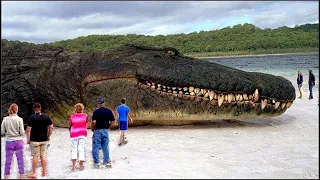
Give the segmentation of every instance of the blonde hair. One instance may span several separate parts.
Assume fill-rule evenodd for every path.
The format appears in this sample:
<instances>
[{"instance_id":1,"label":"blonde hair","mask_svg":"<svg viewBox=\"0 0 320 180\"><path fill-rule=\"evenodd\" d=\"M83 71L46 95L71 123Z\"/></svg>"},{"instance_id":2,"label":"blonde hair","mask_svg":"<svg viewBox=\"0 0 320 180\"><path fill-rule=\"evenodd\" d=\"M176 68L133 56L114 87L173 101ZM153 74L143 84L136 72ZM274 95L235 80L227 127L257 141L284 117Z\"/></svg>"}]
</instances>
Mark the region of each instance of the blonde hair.
<instances>
[{"instance_id":1,"label":"blonde hair","mask_svg":"<svg viewBox=\"0 0 320 180\"><path fill-rule=\"evenodd\" d=\"M8 114L17 114L18 110L18 105L14 103L12 104L11 104L8 110Z\"/></svg>"},{"instance_id":2,"label":"blonde hair","mask_svg":"<svg viewBox=\"0 0 320 180\"><path fill-rule=\"evenodd\" d=\"M74 106L75 110L74 108L75 113L83 113L84 107L84 105L80 103L78 103L75 105Z\"/></svg>"}]
</instances>

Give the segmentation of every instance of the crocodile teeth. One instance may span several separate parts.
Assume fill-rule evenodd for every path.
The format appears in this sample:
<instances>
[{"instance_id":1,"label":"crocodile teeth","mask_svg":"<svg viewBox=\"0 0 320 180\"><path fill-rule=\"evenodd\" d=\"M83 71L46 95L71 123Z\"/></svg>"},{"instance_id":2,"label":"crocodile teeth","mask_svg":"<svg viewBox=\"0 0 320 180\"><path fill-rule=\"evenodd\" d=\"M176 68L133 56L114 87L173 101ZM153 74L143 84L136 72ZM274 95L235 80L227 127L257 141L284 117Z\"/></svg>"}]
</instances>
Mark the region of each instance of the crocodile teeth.
<instances>
[{"instance_id":1,"label":"crocodile teeth","mask_svg":"<svg viewBox=\"0 0 320 180\"><path fill-rule=\"evenodd\" d=\"M235 96L232 94L230 93L227 95L227 99L228 103L232 103L230 102L235 101Z\"/></svg>"},{"instance_id":2,"label":"crocodile teeth","mask_svg":"<svg viewBox=\"0 0 320 180\"><path fill-rule=\"evenodd\" d=\"M188 95L190 94L187 92L183 94Z\"/></svg>"},{"instance_id":3,"label":"crocodile teeth","mask_svg":"<svg viewBox=\"0 0 320 180\"><path fill-rule=\"evenodd\" d=\"M223 94L219 94L218 97L218 106L220 107L222 104L224 100L224 95Z\"/></svg>"},{"instance_id":4,"label":"crocodile teeth","mask_svg":"<svg viewBox=\"0 0 320 180\"><path fill-rule=\"evenodd\" d=\"M228 99L228 95L224 95L224 101L227 101Z\"/></svg>"},{"instance_id":5,"label":"crocodile teeth","mask_svg":"<svg viewBox=\"0 0 320 180\"><path fill-rule=\"evenodd\" d=\"M241 94L237 94L235 97L236 101L239 101L240 95Z\"/></svg>"},{"instance_id":6,"label":"crocodile teeth","mask_svg":"<svg viewBox=\"0 0 320 180\"><path fill-rule=\"evenodd\" d=\"M206 94L208 92L207 89L201 89L201 93L204 94Z\"/></svg>"},{"instance_id":7,"label":"crocodile teeth","mask_svg":"<svg viewBox=\"0 0 320 180\"><path fill-rule=\"evenodd\" d=\"M287 102L286 107L286 108L290 108L292 104L292 102Z\"/></svg>"},{"instance_id":8,"label":"crocodile teeth","mask_svg":"<svg viewBox=\"0 0 320 180\"><path fill-rule=\"evenodd\" d=\"M277 109L279 107L280 103L281 102L275 102L274 109Z\"/></svg>"},{"instance_id":9,"label":"crocodile teeth","mask_svg":"<svg viewBox=\"0 0 320 180\"><path fill-rule=\"evenodd\" d=\"M172 93L172 91L170 90L168 90L168 93Z\"/></svg>"},{"instance_id":10,"label":"crocodile teeth","mask_svg":"<svg viewBox=\"0 0 320 180\"><path fill-rule=\"evenodd\" d=\"M177 94L177 91L174 91L171 93L176 94Z\"/></svg>"},{"instance_id":11,"label":"crocodile teeth","mask_svg":"<svg viewBox=\"0 0 320 180\"><path fill-rule=\"evenodd\" d=\"M189 92L193 92L194 91L194 87L190 86L192 87L189 87Z\"/></svg>"},{"instance_id":12,"label":"crocodile teeth","mask_svg":"<svg viewBox=\"0 0 320 180\"><path fill-rule=\"evenodd\" d=\"M256 89L253 95L254 95L254 101L258 102L259 98L259 93L258 89Z\"/></svg>"},{"instance_id":13,"label":"crocodile teeth","mask_svg":"<svg viewBox=\"0 0 320 180\"><path fill-rule=\"evenodd\" d=\"M180 87L178 87L179 92L181 90L183 89Z\"/></svg>"},{"instance_id":14,"label":"crocodile teeth","mask_svg":"<svg viewBox=\"0 0 320 180\"><path fill-rule=\"evenodd\" d=\"M161 84L157 84L158 87L161 87Z\"/></svg>"},{"instance_id":15,"label":"crocodile teeth","mask_svg":"<svg viewBox=\"0 0 320 180\"><path fill-rule=\"evenodd\" d=\"M152 83L152 86L155 86L155 83Z\"/></svg>"},{"instance_id":16,"label":"crocodile teeth","mask_svg":"<svg viewBox=\"0 0 320 180\"><path fill-rule=\"evenodd\" d=\"M208 98L209 97L209 93L207 91L204 95L205 98Z\"/></svg>"},{"instance_id":17,"label":"crocodile teeth","mask_svg":"<svg viewBox=\"0 0 320 180\"><path fill-rule=\"evenodd\" d=\"M191 96L195 96L195 93L193 92L190 93Z\"/></svg>"},{"instance_id":18,"label":"crocodile teeth","mask_svg":"<svg viewBox=\"0 0 320 180\"><path fill-rule=\"evenodd\" d=\"M214 91L210 90L209 93L209 98L210 100L214 99L215 93Z\"/></svg>"},{"instance_id":19,"label":"crocodile teeth","mask_svg":"<svg viewBox=\"0 0 320 180\"><path fill-rule=\"evenodd\" d=\"M284 109L286 105L286 103L281 103L281 109Z\"/></svg>"},{"instance_id":20,"label":"crocodile teeth","mask_svg":"<svg viewBox=\"0 0 320 180\"><path fill-rule=\"evenodd\" d=\"M156 88L153 84L153 86L150 87L154 89Z\"/></svg>"},{"instance_id":21,"label":"crocodile teeth","mask_svg":"<svg viewBox=\"0 0 320 180\"><path fill-rule=\"evenodd\" d=\"M176 87L172 87L172 90L176 90Z\"/></svg>"},{"instance_id":22,"label":"crocodile teeth","mask_svg":"<svg viewBox=\"0 0 320 180\"><path fill-rule=\"evenodd\" d=\"M267 103L267 99L262 99L261 102L261 110L262 110L266 107Z\"/></svg>"},{"instance_id":23,"label":"crocodile teeth","mask_svg":"<svg viewBox=\"0 0 320 180\"><path fill-rule=\"evenodd\" d=\"M248 100L252 100L253 96L251 94L248 96Z\"/></svg>"},{"instance_id":24,"label":"crocodile teeth","mask_svg":"<svg viewBox=\"0 0 320 180\"><path fill-rule=\"evenodd\" d=\"M157 90L160 91L161 89L161 87L158 87Z\"/></svg>"},{"instance_id":25,"label":"crocodile teeth","mask_svg":"<svg viewBox=\"0 0 320 180\"><path fill-rule=\"evenodd\" d=\"M179 91L179 94L183 94L183 91Z\"/></svg>"},{"instance_id":26,"label":"crocodile teeth","mask_svg":"<svg viewBox=\"0 0 320 180\"><path fill-rule=\"evenodd\" d=\"M239 100L240 102L243 101L243 97L240 93Z\"/></svg>"},{"instance_id":27,"label":"crocodile teeth","mask_svg":"<svg viewBox=\"0 0 320 180\"><path fill-rule=\"evenodd\" d=\"M243 100L246 100L244 101L248 100L248 98L247 94L245 94L241 95L243 96Z\"/></svg>"},{"instance_id":28,"label":"crocodile teeth","mask_svg":"<svg viewBox=\"0 0 320 180\"><path fill-rule=\"evenodd\" d=\"M184 86L183 91L188 91L188 89L189 88L185 87Z\"/></svg>"},{"instance_id":29,"label":"crocodile teeth","mask_svg":"<svg viewBox=\"0 0 320 180\"><path fill-rule=\"evenodd\" d=\"M149 87L150 86L152 85L150 83L146 81L146 83Z\"/></svg>"},{"instance_id":30,"label":"crocodile teeth","mask_svg":"<svg viewBox=\"0 0 320 180\"><path fill-rule=\"evenodd\" d=\"M195 94L198 94L200 92L200 88L195 88L194 90Z\"/></svg>"},{"instance_id":31,"label":"crocodile teeth","mask_svg":"<svg viewBox=\"0 0 320 180\"><path fill-rule=\"evenodd\" d=\"M162 87L165 88L167 87L163 85Z\"/></svg>"},{"instance_id":32,"label":"crocodile teeth","mask_svg":"<svg viewBox=\"0 0 320 180\"><path fill-rule=\"evenodd\" d=\"M162 91L166 91L166 89L162 89Z\"/></svg>"}]
</instances>

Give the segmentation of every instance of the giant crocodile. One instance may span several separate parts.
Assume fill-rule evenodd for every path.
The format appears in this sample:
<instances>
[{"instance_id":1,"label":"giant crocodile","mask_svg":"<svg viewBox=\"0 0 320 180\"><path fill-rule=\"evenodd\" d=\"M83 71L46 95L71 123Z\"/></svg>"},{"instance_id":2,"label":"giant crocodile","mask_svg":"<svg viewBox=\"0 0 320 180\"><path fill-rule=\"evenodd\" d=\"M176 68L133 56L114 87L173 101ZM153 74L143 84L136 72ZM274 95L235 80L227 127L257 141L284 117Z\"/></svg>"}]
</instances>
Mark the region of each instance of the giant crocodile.
<instances>
[{"instance_id":1,"label":"giant crocodile","mask_svg":"<svg viewBox=\"0 0 320 180\"><path fill-rule=\"evenodd\" d=\"M126 45L116 48L98 52L71 52L60 47L55 47L44 44L39 45L1 40L1 119L5 114L10 103L17 103L20 108L19 114L26 120L33 113L31 105L35 102L41 102L44 111L51 116L56 126L68 127L68 117L72 113L74 104L80 102L85 105L85 112L91 115L97 104L96 100L101 96L105 98L106 105L114 110L120 103L120 98L126 98L134 121L131 125L148 124L185 124L209 120L240 119L278 116L285 112L292 104L295 98L295 89L290 81L282 77L258 72L247 72L199 59L183 56L176 48L156 48L132 45Z\"/></svg>"}]
</instances>

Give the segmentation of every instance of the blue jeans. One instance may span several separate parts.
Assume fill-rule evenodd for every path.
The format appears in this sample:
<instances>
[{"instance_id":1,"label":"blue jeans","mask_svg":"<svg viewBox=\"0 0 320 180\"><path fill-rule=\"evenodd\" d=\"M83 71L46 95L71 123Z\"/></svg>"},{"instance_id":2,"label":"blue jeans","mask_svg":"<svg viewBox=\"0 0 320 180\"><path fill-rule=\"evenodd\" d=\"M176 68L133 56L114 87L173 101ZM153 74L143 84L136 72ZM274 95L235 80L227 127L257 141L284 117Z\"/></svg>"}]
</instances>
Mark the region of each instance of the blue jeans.
<instances>
[{"instance_id":1,"label":"blue jeans","mask_svg":"<svg viewBox=\"0 0 320 180\"><path fill-rule=\"evenodd\" d=\"M310 92L309 99L313 99L312 89L314 85L313 84L309 84L309 90Z\"/></svg>"},{"instance_id":2,"label":"blue jeans","mask_svg":"<svg viewBox=\"0 0 320 180\"><path fill-rule=\"evenodd\" d=\"M92 139L92 152L94 163L99 163L99 151L100 147L102 147L103 153L104 164L110 162L109 151L109 136L108 129L99 129L94 131Z\"/></svg>"}]
</instances>

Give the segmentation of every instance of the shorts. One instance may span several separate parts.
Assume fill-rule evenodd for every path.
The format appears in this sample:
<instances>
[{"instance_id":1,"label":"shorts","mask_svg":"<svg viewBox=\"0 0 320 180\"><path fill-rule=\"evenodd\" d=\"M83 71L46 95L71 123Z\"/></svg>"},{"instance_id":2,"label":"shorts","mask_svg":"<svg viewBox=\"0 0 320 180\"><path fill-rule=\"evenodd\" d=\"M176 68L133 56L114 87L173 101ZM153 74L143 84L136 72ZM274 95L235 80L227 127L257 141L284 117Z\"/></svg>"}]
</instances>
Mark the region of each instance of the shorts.
<instances>
[{"instance_id":1,"label":"shorts","mask_svg":"<svg viewBox=\"0 0 320 180\"><path fill-rule=\"evenodd\" d=\"M36 142L32 141L30 143L31 154L34 158L35 156L39 157L41 154L41 156L45 156L46 154L47 141L40 142Z\"/></svg>"},{"instance_id":2,"label":"shorts","mask_svg":"<svg viewBox=\"0 0 320 180\"><path fill-rule=\"evenodd\" d=\"M298 84L298 87L301 88L302 86L302 84Z\"/></svg>"},{"instance_id":3,"label":"shorts","mask_svg":"<svg viewBox=\"0 0 320 180\"><path fill-rule=\"evenodd\" d=\"M128 122L126 121L120 121L119 126L120 130L127 130L128 128Z\"/></svg>"}]
</instances>

